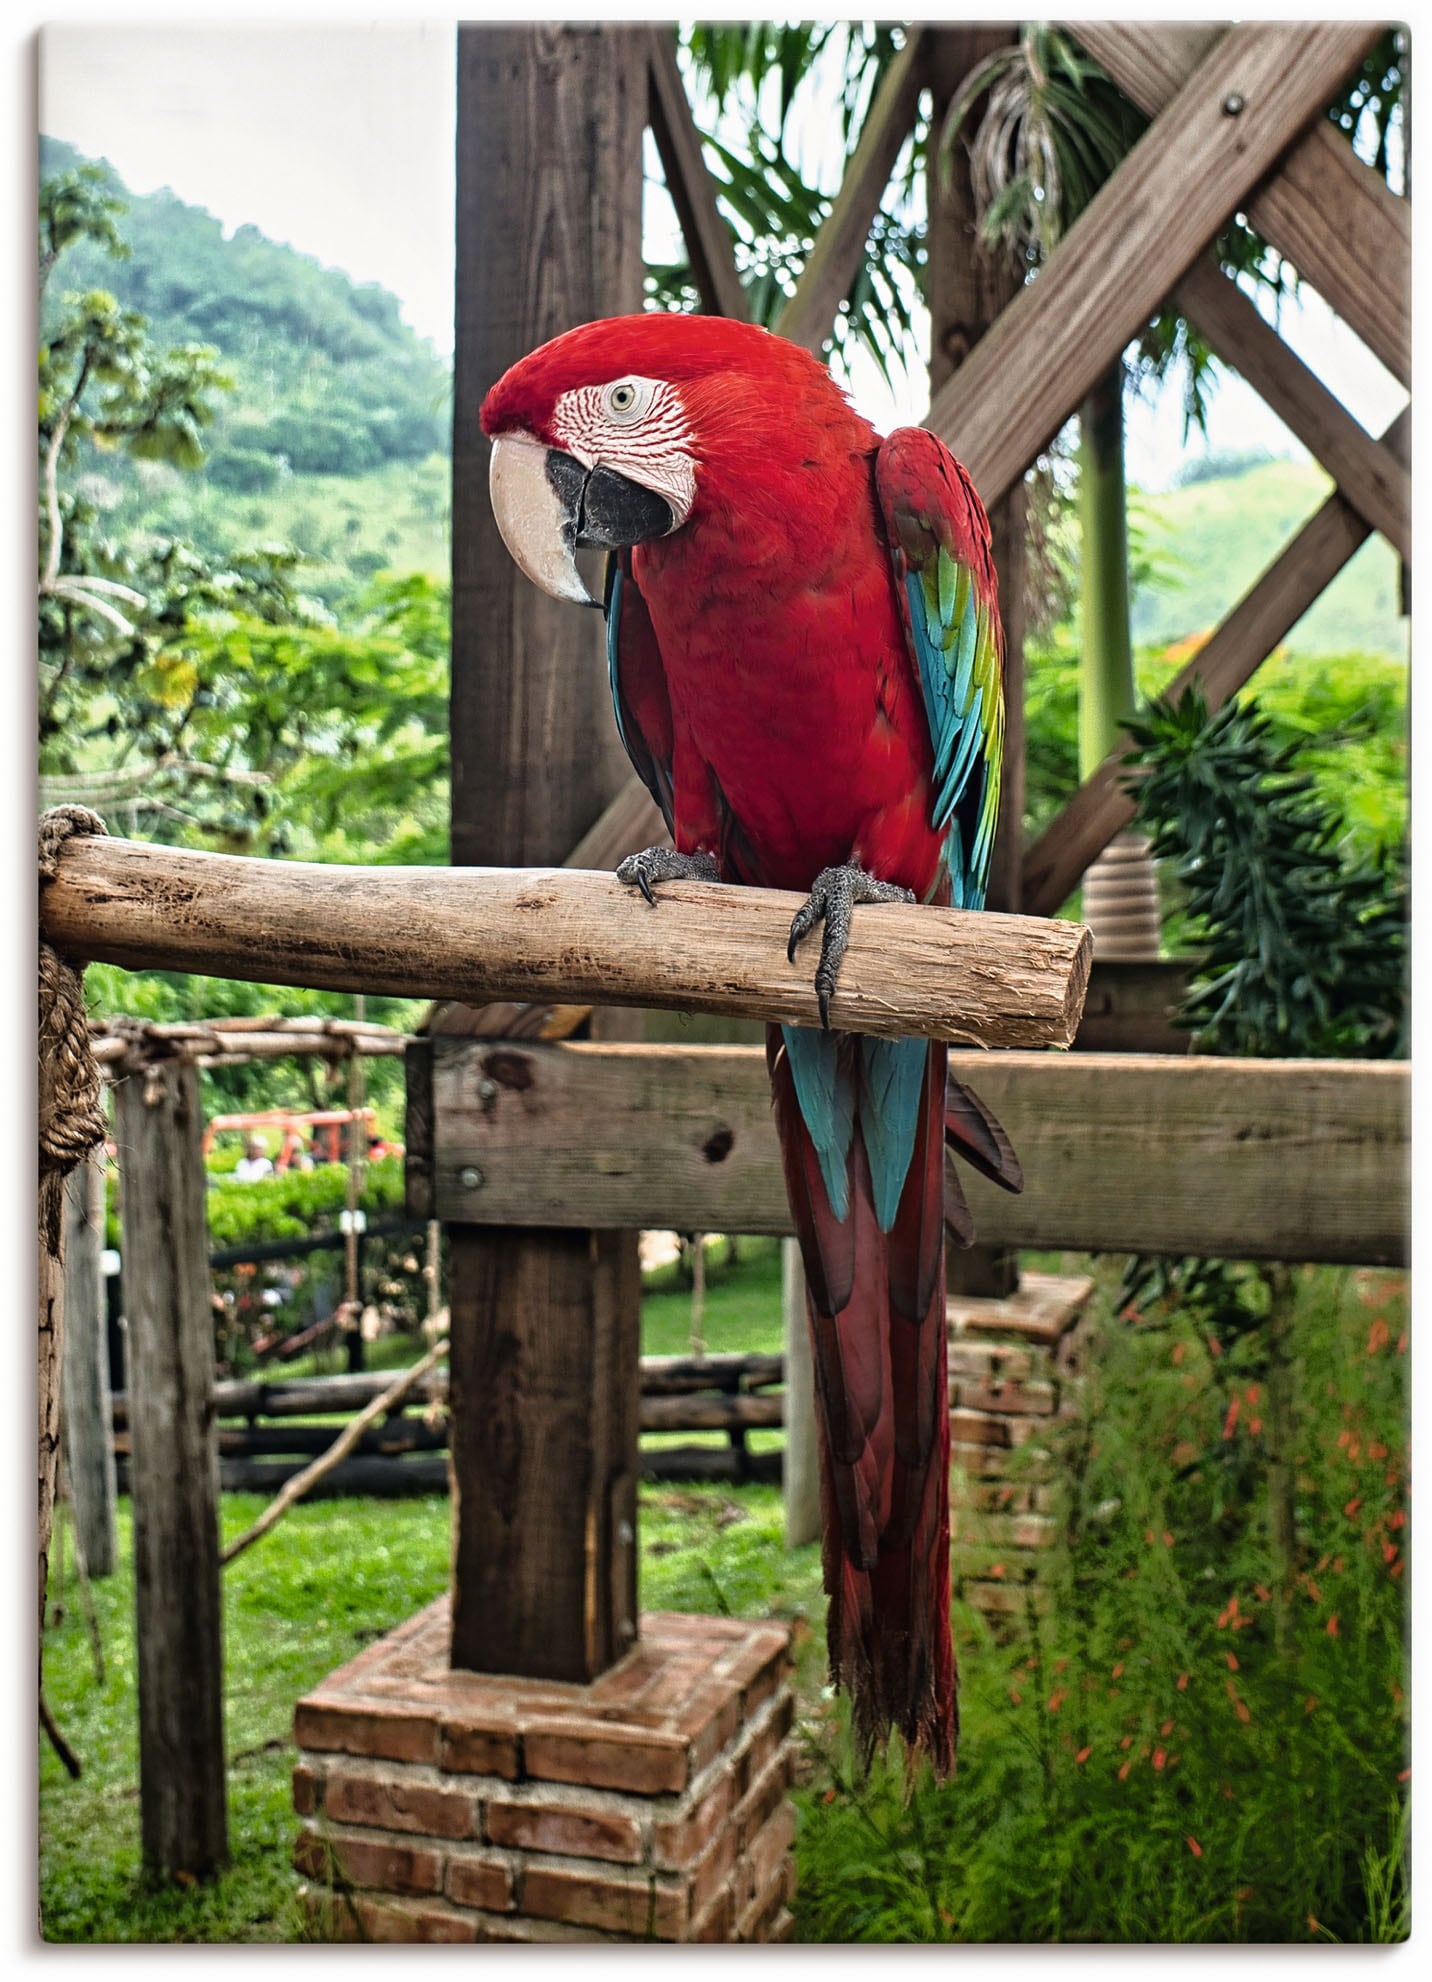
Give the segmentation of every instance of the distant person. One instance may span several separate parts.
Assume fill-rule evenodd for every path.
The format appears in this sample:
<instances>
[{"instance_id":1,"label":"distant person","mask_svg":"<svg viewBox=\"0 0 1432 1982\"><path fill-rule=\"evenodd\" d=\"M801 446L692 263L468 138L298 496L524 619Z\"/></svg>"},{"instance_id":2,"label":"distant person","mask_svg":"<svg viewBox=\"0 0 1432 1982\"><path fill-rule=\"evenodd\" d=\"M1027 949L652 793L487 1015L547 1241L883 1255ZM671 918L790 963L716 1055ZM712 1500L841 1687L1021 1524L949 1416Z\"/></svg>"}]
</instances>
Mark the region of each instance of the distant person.
<instances>
[{"instance_id":1,"label":"distant person","mask_svg":"<svg viewBox=\"0 0 1432 1982\"><path fill-rule=\"evenodd\" d=\"M234 1174L237 1181L250 1182L272 1177L275 1173L274 1165L261 1138L255 1135L247 1138L245 1144L245 1152L236 1165Z\"/></svg>"},{"instance_id":2,"label":"distant person","mask_svg":"<svg viewBox=\"0 0 1432 1982\"><path fill-rule=\"evenodd\" d=\"M287 1132L278 1160L277 1169L280 1174L290 1170L302 1172L311 1172L315 1165L298 1129L291 1129Z\"/></svg>"}]
</instances>

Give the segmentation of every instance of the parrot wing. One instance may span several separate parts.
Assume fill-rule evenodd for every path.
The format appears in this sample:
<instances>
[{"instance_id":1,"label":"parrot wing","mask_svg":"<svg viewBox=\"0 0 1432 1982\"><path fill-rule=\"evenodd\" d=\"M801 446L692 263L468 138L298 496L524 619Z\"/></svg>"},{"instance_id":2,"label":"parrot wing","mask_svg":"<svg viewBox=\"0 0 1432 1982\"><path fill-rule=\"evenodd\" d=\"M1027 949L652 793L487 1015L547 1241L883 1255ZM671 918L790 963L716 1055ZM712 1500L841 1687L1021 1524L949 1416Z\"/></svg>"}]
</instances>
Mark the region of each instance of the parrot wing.
<instances>
[{"instance_id":1,"label":"parrot wing","mask_svg":"<svg viewBox=\"0 0 1432 1982\"><path fill-rule=\"evenodd\" d=\"M628 553L613 553L608 560L604 600L609 678L619 734L633 766L662 812L669 831L673 829L673 745L670 703L659 649L645 601L631 573Z\"/></svg>"},{"instance_id":2,"label":"parrot wing","mask_svg":"<svg viewBox=\"0 0 1432 1982\"><path fill-rule=\"evenodd\" d=\"M1003 644L988 519L974 487L958 461L935 435L924 429L903 428L886 437L875 458L876 489L887 532L910 656L921 690L934 755L932 825L946 835L945 860L951 879L951 906L967 909L983 907L998 811L1003 743Z\"/></svg>"}]
</instances>

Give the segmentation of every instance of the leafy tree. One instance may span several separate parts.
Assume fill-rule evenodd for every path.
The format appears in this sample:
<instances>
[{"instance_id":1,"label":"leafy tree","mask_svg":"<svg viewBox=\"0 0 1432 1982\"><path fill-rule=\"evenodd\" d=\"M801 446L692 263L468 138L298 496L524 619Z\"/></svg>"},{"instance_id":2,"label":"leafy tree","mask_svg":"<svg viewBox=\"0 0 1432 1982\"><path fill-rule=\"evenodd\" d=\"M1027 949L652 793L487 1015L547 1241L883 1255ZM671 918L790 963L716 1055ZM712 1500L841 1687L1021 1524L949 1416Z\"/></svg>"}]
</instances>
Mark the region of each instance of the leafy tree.
<instances>
[{"instance_id":1,"label":"leafy tree","mask_svg":"<svg viewBox=\"0 0 1432 1982\"><path fill-rule=\"evenodd\" d=\"M1400 853L1368 859L1349 842L1337 813L1294 766L1297 741L1281 741L1255 702L1230 703L1211 715L1197 687L1175 702L1159 697L1128 725L1135 747L1128 757L1141 822L1152 834L1154 851L1172 862L1203 955L1181 1017L1203 1050L1255 1057L1388 1057L1407 1053L1407 884ZM1220 1261L1134 1262L1125 1290L1137 1304L1170 1303L1201 1314L1225 1345L1261 1329L1268 1389L1270 1518L1273 1545L1282 1566L1276 1616L1280 1646L1290 1648L1289 1607L1299 1566L1294 1448L1297 1430L1296 1366L1292 1338L1295 1297L1292 1269L1279 1261L1247 1268Z\"/></svg>"}]
</instances>

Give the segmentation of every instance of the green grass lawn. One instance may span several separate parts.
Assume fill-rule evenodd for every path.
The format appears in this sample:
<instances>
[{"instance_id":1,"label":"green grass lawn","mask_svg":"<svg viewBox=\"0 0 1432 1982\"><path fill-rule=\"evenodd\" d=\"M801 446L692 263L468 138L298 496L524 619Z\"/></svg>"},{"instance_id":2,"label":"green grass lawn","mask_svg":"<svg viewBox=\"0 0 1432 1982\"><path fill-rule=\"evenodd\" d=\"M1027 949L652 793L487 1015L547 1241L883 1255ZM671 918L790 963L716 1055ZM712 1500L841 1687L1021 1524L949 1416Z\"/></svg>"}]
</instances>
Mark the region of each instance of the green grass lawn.
<instances>
[{"instance_id":1,"label":"green grass lawn","mask_svg":"<svg viewBox=\"0 0 1432 1982\"><path fill-rule=\"evenodd\" d=\"M1299 1578L1289 1652L1274 1644L1258 1341L1249 1335L1217 1355L1187 1316L1117 1320L1114 1263L1103 1263L1088 1413L1066 1427L1060 1470L1066 1543L1050 1553L1051 1605L998 1633L957 1602L963 1728L958 1776L944 1789L920 1781L907 1801L897 1755L855 1780L841 1704L825 1695L819 1549L784 1550L777 1489L645 1486L640 1503L642 1605L786 1619L795 1627L800 1740L797 1935L811 1941L1392 1940L1405 1933L1406 1282L1401 1275L1311 1271L1300 1274ZM98 1685L72 1576L57 1591L61 1620L45 1635L46 1696L85 1769L76 1784L41 1743L41 1886L46 1936L54 1941L279 1942L302 1938L289 1859L292 1706L307 1688L444 1589L450 1542L446 1499L303 1505L224 1573L231 1869L209 1887L146 1890L139 1873L136 1708L127 1502L121 1505L121 1572L94 1587L107 1671ZM775 1244L746 1240L734 1268L711 1262L705 1333L711 1350L779 1346L779 1259ZM672 1283L648 1296L643 1343L650 1354L685 1350L690 1295ZM235 1494L222 1502L226 1538L254 1519L262 1502Z\"/></svg>"}]
</instances>

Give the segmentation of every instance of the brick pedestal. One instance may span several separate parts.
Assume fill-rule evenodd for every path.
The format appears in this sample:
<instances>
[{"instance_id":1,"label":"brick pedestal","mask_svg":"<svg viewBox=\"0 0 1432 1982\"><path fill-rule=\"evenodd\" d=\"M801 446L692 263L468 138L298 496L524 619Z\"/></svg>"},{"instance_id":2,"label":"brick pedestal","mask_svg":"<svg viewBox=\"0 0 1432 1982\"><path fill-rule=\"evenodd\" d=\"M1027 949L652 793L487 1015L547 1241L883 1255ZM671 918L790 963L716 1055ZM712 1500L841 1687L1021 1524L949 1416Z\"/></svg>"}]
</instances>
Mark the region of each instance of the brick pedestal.
<instances>
[{"instance_id":1,"label":"brick pedestal","mask_svg":"<svg viewBox=\"0 0 1432 1982\"><path fill-rule=\"evenodd\" d=\"M333 1674L296 1708L295 1808L303 1820L294 1852L313 1930L329 1939L388 1941L774 1941L791 1935L793 1810L786 1797L792 1754L787 1630L783 1626L669 1613L646 1614L634 1650L590 1685L455 1672L449 1667L450 1607L445 1596Z\"/></svg>"},{"instance_id":2,"label":"brick pedestal","mask_svg":"<svg viewBox=\"0 0 1432 1982\"><path fill-rule=\"evenodd\" d=\"M1039 1556L1057 1537L1050 1433L1074 1411L1086 1359L1091 1322L1087 1307L1094 1283L1088 1276L1055 1276L1026 1272L1016 1293L1003 1299L953 1295L948 1304L950 1393L953 1475L951 1493L952 1559L956 1594L991 1617L1024 1614L1031 1584L1036 1605L1042 1608L1046 1593L1038 1587Z\"/></svg>"}]
</instances>

